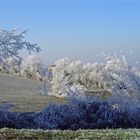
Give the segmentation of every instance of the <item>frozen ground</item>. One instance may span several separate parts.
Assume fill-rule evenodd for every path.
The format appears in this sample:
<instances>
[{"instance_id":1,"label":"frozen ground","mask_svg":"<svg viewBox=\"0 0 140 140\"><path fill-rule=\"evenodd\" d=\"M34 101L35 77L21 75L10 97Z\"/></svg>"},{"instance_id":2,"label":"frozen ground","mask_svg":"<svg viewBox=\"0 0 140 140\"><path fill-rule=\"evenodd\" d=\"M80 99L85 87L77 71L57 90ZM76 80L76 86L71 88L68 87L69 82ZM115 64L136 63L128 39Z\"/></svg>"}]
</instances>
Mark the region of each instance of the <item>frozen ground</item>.
<instances>
[{"instance_id":1,"label":"frozen ground","mask_svg":"<svg viewBox=\"0 0 140 140\"><path fill-rule=\"evenodd\" d=\"M54 101L60 103L58 102L62 102L62 99L56 98L57 97L44 96L40 95L39 90L40 92L40 89L41 83L37 81L33 81L29 79L22 79L24 78L9 75L3 74L0 73L0 104L4 103L8 103L7 102L12 104L12 111L21 111L19 112L26 111L37 111L39 110L46 105L51 102Z\"/></svg>"}]
</instances>

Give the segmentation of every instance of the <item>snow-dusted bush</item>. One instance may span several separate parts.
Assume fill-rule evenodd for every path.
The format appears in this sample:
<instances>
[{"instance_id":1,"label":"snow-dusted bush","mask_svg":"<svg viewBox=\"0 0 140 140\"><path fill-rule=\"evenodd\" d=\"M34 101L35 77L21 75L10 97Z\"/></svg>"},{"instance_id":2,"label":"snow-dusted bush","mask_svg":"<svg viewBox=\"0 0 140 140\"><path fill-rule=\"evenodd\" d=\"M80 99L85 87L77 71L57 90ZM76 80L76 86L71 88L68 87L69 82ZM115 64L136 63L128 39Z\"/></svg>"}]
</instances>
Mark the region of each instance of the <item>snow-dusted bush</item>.
<instances>
[{"instance_id":1,"label":"snow-dusted bush","mask_svg":"<svg viewBox=\"0 0 140 140\"><path fill-rule=\"evenodd\" d=\"M115 104L107 101L91 99L87 100L78 100L74 99L76 100L69 101L69 103L61 104L62 105L51 104L46 107L46 108L39 112L34 112L30 113L24 112L20 113L10 112L6 109L9 109L9 105L7 104L0 107L0 128L6 127L18 129L23 129L21 128L30 129L38 129L36 128L45 129L60 129L62 130L67 129L71 130L84 129L97 129L114 128L112 129L119 128L140 128L140 110L139 112L140 107L139 104L133 105L131 107L126 105L124 107L122 104L117 107L114 107Z\"/></svg>"},{"instance_id":2,"label":"snow-dusted bush","mask_svg":"<svg viewBox=\"0 0 140 140\"><path fill-rule=\"evenodd\" d=\"M35 55L29 55L31 56L27 57L25 61L24 60L21 66L21 70L20 73L21 71L21 76L33 79L38 79L38 81L41 77L42 79L42 74L41 76L43 68L43 63L42 65L40 58Z\"/></svg>"},{"instance_id":3,"label":"snow-dusted bush","mask_svg":"<svg viewBox=\"0 0 140 140\"><path fill-rule=\"evenodd\" d=\"M83 87L82 89L82 85L79 84L80 80L79 82L80 74L82 73L81 69L82 71L83 64L79 61L73 62L68 59L69 58L66 58L59 60L54 64L56 65L52 70L53 77L52 82L52 92L49 94L53 95L51 94L55 95L60 96L69 96L67 95L74 92L75 94L76 92L72 90L74 85L74 83L76 83L75 86L75 90L77 89L76 86L80 88L83 93L84 89Z\"/></svg>"},{"instance_id":4,"label":"snow-dusted bush","mask_svg":"<svg viewBox=\"0 0 140 140\"><path fill-rule=\"evenodd\" d=\"M18 59L13 57L10 57L3 62L6 64L4 64L6 68L6 70L4 70L11 74L15 74L20 75L20 71L21 61L20 63Z\"/></svg>"},{"instance_id":5,"label":"snow-dusted bush","mask_svg":"<svg viewBox=\"0 0 140 140\"><path fill-rule=\"evenodd\" d=\"M112 95L114 96L120 94L126 94L132 97L133 98L137 98L134 96L140 96L137 94L140 89L140 77L139 75L140 71L137 69L132 69L126 62L125 57L119 58L115 55L111 56L109 55L104 57L106 57L106 62L101 64L96 63L90 64L84 64L80 61L72 61L67 58L65 58L61 59L56 62L52 72L53 76L52 83L52 90L51 94L58 96L69 96L69 94L78 94L76 95L83 93L91 94L96 96L100 96L101 98L106 96L107 97Z\"/></svg>"}]
</instances>

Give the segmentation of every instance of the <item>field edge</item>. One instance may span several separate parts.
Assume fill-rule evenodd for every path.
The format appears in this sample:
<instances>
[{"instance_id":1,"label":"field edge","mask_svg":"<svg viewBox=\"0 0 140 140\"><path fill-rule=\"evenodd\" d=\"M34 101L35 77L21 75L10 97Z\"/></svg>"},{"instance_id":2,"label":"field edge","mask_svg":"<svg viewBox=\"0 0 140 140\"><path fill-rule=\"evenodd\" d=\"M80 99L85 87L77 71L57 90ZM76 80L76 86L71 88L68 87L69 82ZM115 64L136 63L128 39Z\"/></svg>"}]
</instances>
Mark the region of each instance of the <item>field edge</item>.
<instances>
[{"instance_id":1,"label":"field edge","mask_svg":"<svg viewBox=\"0 0 140 140\"><path fill-rule=\"evenodd\" d=\"M41 140L50 139L72 139L70 140L74 139L78 140L83 139L87 139L85 140L92 139L101 139L106 140L111 139L116 140L120 139L121 140L134 140L139 138L140 140L140 129L107 129L97 130L99 129L91 130L79 130L75 131L65 130L43 130L39 129L35 130L31 129L19 129L21 130L7 128L4 128L0 129L0 138L1 140L8 139L43 139Z\"/></svg>"}]
</instances>

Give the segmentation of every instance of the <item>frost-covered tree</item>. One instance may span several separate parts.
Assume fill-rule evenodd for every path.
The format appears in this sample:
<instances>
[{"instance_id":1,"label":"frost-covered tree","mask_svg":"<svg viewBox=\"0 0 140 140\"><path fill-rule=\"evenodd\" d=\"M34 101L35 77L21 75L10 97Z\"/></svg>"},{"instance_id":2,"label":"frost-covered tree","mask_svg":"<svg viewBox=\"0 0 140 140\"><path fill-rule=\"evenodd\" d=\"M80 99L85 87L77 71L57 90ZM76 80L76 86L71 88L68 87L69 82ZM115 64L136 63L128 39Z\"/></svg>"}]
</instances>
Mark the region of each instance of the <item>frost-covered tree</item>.
<instances>
[{"instance_id":1,"label":"frost-covered tree","mask_svg":"<svg viewBox=\"0 0 140 140\"><path fill-rule=\"evenodd\" d=\"M31 78L34 79L40 79L42 75L43 65L41 62L41 60L35 55L30 55L26 58L25 62L24 60L21 66L21 71L20 71L22 76L25 77Z\"/></svg>"},{"instance_id":2,"label":"frost-covered tree","mask_svg":"<svg viewBox=\"0 0 140 140\"><path fill-rule=\"evenodd\" d=\"M73 96L78 95L78 91L80 94L84 94L82 93L85 92L92 90L103 89L107 88L105 86L105 82L104 82L102 77L100 73L98 72L102 65L96 64L84 64L80 61L72 61L67 58L64 58L59 60L54 64L57 65L53 68L52 75L53 73L52 86L52 94L55 94L63 96L68 96L72 94Z\"/></svg>"},{"instance_id":3,"label":"frost-covered tree","mask_svg":"<svg viewBox=\"0 0 140 140\"><path fill-rule=\"evenodd\" d=\"M32 51L37 52L41 51L40 50L39 46L38 48L37 45L38 44L33 44L28 41L26 41L25 36L25 34L28 32L26 31L19 32L18 29L15 29L10 31L6 30L0 30L0 62L3 67L5 65L5 61L10 58L14 58L17 62L19 64L21 64L22 59L19 54L23 49L25 49L31 53Z\"/></svg>"},{"instance_id":4,"label":"frost-covered tree","mask_svg":"<svg viewBox=\"0 0 140 140\"><path fill-rule=\"evenodd\" d=\"M74 93L75 94L76 94L76 90L78 90L83 91L80 89L83 89L84 90L82 85L80 83L80 74L82 73L83 67L83 63L82 65L81 61L75 61L77 62L72 61L67 58L65 58L58 60L55 64L55 66L52 71L53 76L52 85L53 85L52 88L52 92L49 94L53 94L59 96L67 96ZM75 84L75 88L73 87Z\"/></svg>"},{"instance_id":5,"label":"frost-covered tree","mask_svg":"<svg viewBox=\"0 0 140 140\"><path fill-rule=\"evenodd\" d=\"M52 72L53 76L52 83L52 90L51 94L65 96L69 96L69 94L77 95L85 93L86 94L91 94L98 97L105 98L110 96L114 96L116 98L120 96L121 95L126 95L131 97L135 100L136 99L140 100L139 89L140 91L140 78L139 73L140 73L138 69L133 69L127 64L125 59L124 57L120 58L115 55L110 55L106 56L106 62L101 64L94 63L92 64L84 64L80 61L72 61L67 58L64 58L56 62Z\"/></svg>"},{"instance_id":6,"label":"frost-covered tree","mask_svg":"<svg viewBox=\"0 0 140 140\"><path fill-rule=\"evenodd\" d=\"M9 57L8 59L5 59L4 63L5 61L5 65L6 69L4 69L8 72L7 73L20 75L20 63L17 58L13 57Z\"/></svg>"}]
</instances>

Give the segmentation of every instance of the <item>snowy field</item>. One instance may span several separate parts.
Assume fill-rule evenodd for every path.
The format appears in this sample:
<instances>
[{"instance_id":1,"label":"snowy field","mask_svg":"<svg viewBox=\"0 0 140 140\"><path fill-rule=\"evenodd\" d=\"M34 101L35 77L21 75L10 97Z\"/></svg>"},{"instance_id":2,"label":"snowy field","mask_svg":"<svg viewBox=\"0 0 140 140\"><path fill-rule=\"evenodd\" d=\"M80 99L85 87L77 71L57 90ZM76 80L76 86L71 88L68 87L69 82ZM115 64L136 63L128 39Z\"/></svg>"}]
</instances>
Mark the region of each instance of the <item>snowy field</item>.
<instances>
[{"instance_id":1,"label":"snowy field","mask_svg":"<svg viewBox=\"0 0 140 140\"><path fill-rule=\"evenodd\" d=\"M62 100L57 98L48 96L43 96L39 94L40 90L41 82L37 81L34 81L29 79L25 79L21 78L21 77L4 74L1 74L0 72L0 103L10 103L12 104L12 108L10 108L14 111L18 111L22 112L24 111L28 112L33 111L37 111L41 109L46 105L51 102L58 102L58 103L62 101Z\"/></svg>"}]
</instances>

